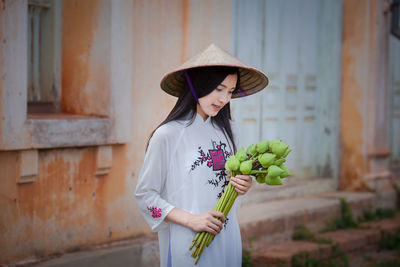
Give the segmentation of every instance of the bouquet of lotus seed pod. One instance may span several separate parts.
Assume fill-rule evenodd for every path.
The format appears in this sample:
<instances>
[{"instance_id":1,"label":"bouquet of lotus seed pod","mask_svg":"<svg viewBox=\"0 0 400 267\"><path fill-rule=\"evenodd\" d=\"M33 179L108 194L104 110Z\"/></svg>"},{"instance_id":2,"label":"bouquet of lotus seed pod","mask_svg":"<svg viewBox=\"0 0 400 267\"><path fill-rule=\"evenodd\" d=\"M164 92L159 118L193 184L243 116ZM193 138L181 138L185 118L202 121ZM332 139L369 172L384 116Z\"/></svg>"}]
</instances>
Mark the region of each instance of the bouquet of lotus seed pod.
<instances>
[{"instance_id":1,"label":"bouquet of lotus seed pod","mask_svg":"<svg viewBox=\"0 0 400 267\"><path fill-rule=\"evenodd\" d=\"M274 140L270 141L265 141L249 146L246 151L242 148L238 150L236 154L230 157L225 164L225 169L230 171L232 178L238 174L253 175L256 177L256 181L261 184L274 185L282 185L281 179L285 178L291 175L284 164L286 160L287 155L291 152L290 148L279 140ZM219 200L214 208L214 210L222 212L226 218L236 199L237 195L233 185L229 182L226 190ZM197 264L205 247L211 243L215 236L212 234L205 232L201 232L196 235L189 250L195 248L192 254L192 258L197 258L195 264Z\"/></svg>"}]
</instances>

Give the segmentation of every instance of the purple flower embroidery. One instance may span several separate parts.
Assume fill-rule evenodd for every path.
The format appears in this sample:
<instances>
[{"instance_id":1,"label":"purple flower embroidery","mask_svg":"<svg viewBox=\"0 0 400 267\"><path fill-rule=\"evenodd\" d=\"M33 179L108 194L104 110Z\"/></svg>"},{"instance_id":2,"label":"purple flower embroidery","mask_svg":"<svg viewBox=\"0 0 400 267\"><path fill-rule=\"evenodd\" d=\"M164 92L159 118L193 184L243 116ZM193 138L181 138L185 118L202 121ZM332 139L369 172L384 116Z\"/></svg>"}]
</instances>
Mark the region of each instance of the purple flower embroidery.
<instances>
[{"instance_id":1,"label":"purple flower embroidery","mask_svg":"<svg viewBox=\"0 0 400 267\"><path fill-rule=\"evenodd\" d=\"M153 207L147 207L147 208L152 214L152 216L153 218L157 218L162 216L161 211L162 213L162 209L161 208Z\"/></svg>"},{"instance_id":2,"label":"purple flower embroidery","mask_svg":"<svg viewBox=\"0 0 400 267\"><path fill-rule=\"evenodd\" d=\"M221 197L226 187L229 183L225 169L225 161L234 153L227 151L227 145L221 141L218 143L212 140L212 148L208 150L208 154L200 147L198 147L198 151L199 155L195 161L192 165L191 169L192 171L205 163L207 167L212 168L215 173L215 178L210 179L209 178L207 182L220 190L220 194L217 195L217 199Z\"/></svg>"}]
</instances>

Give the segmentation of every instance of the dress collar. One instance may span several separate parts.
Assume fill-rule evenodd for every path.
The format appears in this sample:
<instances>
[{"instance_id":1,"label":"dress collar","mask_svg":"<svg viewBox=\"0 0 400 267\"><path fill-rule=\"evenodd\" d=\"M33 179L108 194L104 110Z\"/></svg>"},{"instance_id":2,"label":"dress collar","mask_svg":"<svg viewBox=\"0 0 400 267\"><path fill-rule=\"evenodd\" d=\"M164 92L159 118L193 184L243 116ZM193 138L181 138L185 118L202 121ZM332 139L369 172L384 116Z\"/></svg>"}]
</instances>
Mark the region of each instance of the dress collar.
<instances>
[{"instance_id":1,"label":"dress collar","mask_svg":"<svg viewBox=\"0 0 400 267\"><path fill-rule=\"evenodd\" d=\"M205 121L204 121L202 117L199 113L196 112L195 119L196 122L200 124L210 124L211 122L211 118L209 115Z\"/></svg>"}]
</instances>

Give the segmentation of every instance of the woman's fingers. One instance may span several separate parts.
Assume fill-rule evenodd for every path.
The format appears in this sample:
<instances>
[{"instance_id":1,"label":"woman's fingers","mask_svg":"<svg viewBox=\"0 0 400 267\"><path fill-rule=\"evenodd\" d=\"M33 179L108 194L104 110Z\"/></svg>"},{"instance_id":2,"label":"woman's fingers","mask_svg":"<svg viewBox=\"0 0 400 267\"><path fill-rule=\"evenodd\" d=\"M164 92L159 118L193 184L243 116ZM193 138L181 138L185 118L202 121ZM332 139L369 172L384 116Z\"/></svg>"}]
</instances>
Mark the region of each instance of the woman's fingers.
<instances>
[{"instance_id":1,"label":"woman's fingers","mask_svg":"<svg viewBox=\"0 0 400 267\"><path fill-rule=\"evenodd\" d=\"M225 222L225 217L223 213L218 211L210 210L210 213L212 216L220 218L223 223Z\"/></svg>"},{"instance_id":2,"label":"woman's fingers","mask_svg":"<svg viewBox=\"0 0 400 267\"><path fill-rule=\"evenodd\" d=\"M218 233L220 232L222 228L222 223L221 226L217 225L219 224L214 221L211 222L208 222L207 227L211 228ZM219 222L221 221L216 220Z\"/></svg>"},{"instance_id":3,"label":"woman's fingers","mask_svg":"<svg viewBox=\"0 0 400 267\"><path fill-rule=\"evenodd\" d=\"M233 178L237 178L235 179L239 181L251 183L252 180L250 175L237 175Z\"/></svg>"},{"instance_id":4,"label":"woman's fingers","mask_svg":"<svg viewBox=\"0 0 400 267\"><path fill-rule=\"evenodd\" d=\"M221 230L223 225L221 221L215 218L213 218L212 223L218 227L218 229L220 229Z\"/></svg>"},{"instance_id":5,"label":"woman's fingers","mask_svg":"<svg viewBox=\"0 0 400 267\"><path fill-rule=\"evenodd\" d=\"M216 235L220 232L218 230L218 232L213 229L214 228L208 227L205 229L205 231L214 235Z\"/></svg>"},{"instance_id":6,"label":"woman's fingers","mask_svg":"<svg viewBox=\"0 0 400 267\"><path fill-rule=\"evenodd\" d=\"M231 178L231 182L234 187L235 187L235 191L236 191L240 194L245 194L250 188L252 184L252 180L251 176L245 175L238 175L235 177Z\"/></svg>"}]
</instances>

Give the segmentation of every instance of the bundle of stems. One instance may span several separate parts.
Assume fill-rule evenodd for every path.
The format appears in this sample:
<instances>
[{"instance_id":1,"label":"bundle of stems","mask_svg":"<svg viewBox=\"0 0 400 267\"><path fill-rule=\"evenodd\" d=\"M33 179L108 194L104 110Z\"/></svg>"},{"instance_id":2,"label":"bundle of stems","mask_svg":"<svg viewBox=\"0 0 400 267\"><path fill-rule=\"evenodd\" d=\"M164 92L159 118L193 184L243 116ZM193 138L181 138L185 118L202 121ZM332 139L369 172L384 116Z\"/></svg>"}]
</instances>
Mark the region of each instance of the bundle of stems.
<instances>
[{"instance_id":1,"label":"bundle of stems","mask_svg":"<svg viewBox=\"0 0 400 267\"><path fill-rule=\"evenodd\" d=\"M233 205L238 195L230 181L224 193L220 198L213 210L218 211L223 213L226 218ZM197 264L205 248L209 246L214 239L215 235L207 232L199 232L195 237L189 250L191 250L194 248L192 255L193 258L197 258L195 264ZM231 175L234 176L234 173Z\"/></svg>"}]
</instances>

